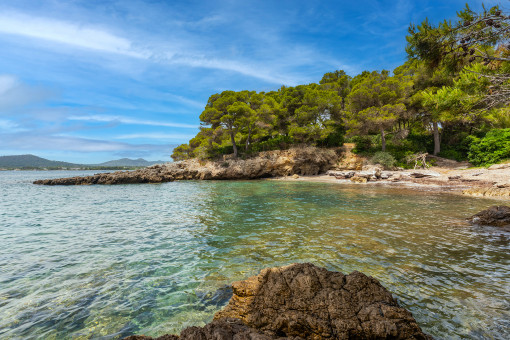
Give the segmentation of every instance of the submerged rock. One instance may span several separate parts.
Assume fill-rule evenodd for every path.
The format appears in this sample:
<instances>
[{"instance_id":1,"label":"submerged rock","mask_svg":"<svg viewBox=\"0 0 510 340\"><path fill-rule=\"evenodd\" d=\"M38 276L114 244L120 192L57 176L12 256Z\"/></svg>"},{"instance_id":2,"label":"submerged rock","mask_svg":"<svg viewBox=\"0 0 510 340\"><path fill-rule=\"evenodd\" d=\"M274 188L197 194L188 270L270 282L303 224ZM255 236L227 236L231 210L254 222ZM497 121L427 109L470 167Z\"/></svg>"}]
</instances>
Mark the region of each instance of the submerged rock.
<instances>
[{"instance_id":1,"label":"submerged rock","mask_svg":"<svg viewBox=\"0 0 510 340\"><path fill-rule=\"evenodd\" d=\"M238 340L295 339L394 339L431 339L428 335L424 334L410 312L400 307L389 291L384 288L378 281L359 272L354 272L348 275L327 270L307 263L275 268L263 269L259 275L232 284L234 294L228 305L216 314L213 322L201 328L197 327L185 328L179 337L167 335L157 340L176 339L234 339ZM131 340L148 340L153 338L137 336L125 338Z\"/></svg>"},{"instance_id":2,"label":"submerged rock","mask_svg":"<svg viewBox=\"0 0 510 340\"><path fill-rule=\"evenodd\" d=\"M499 227L510 226L510 206L493 206L476 214L469 218L469 221L473 224L480 225L495 226Z\"/></svg>"},{"instance_id":3,"label":"submerged rock","mask_svg":"<svg viewBox=\"0 0 510 340\"><path fill-rule=\"evenodd\" d=\"M51 185L113 184L148 183L159 183L177 180L216 180L239 179L253 179L271 177L316 175L325 172L331 168L338 159L340 150L315 148L316 147L304 147L285 150L278 150L259 153L256 157L243 160L239 159L224 161L200 161L195 159L179 162L152 166L134 171L122 171L111 173L104 173L91 176L42 180L35 181L34 184Z\"/></svg>"}]
</instances>

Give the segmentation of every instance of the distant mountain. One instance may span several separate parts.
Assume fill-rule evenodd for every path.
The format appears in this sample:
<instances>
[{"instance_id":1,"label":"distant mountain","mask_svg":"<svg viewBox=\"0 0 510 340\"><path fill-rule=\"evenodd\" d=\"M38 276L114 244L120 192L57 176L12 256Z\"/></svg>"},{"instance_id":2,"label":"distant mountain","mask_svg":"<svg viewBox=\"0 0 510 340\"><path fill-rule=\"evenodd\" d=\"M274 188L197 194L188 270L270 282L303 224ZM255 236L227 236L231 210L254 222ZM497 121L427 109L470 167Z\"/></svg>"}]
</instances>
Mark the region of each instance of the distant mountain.
<instances>
[{"instance_id":1,"label":"distant mountain","mask_svg":"<svg viewBox=\"0 0 510 340\"><path fill-rule=\"evenodd\" d=\"M77 164L59 161L54 161L42 158L31 154L25 155L0 156L0 168L8 169L21 168L97 168L107 168L140 167L144 167L156 164L160 164L167 163L164 161L147 161L141 158L135 159L124 158L110 161L98 164Z\"/></svg>"},{"instance_id":2,"label":"distant mountain","mask_svg":"<svg viewBox=\"0 0 510 340\"><path fill-rule=\"evenodd\" d=\"M60 167L72 168L75 167L79 167L81 166L76 164L65 162L48 160L31 154L27 154L25 155L0 156L0 168L37 168Z\"/></svg>"},{"instance_id":3,"label":"distant mountain","mask_svg":"<svg viewBox=\"0 0 510 340\"><path fill-rule=\"evenodd\" d=\"M147 161L141 158L135 159L123 158L121 159L109 161L102 163L96 165L99 166L128 166L141 167L148 166L156 164L162 164L167 162L165 161Z\"/></svg>"}]
</instances>

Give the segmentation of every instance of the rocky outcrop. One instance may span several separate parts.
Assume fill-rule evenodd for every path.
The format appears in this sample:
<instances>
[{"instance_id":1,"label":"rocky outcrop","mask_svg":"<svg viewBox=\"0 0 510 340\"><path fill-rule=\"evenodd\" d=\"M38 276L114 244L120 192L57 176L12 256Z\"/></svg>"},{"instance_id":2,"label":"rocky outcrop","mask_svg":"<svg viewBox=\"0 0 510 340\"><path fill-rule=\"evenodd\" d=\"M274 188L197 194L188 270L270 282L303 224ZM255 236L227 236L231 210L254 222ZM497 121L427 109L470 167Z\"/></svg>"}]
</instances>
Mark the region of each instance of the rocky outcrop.
<instances>
[{"instance_id":1,"label":"rocky outcrop","mask_svg":"<svg viewBox=\"0 0 510 340\"><path fill-rule=\"evenodd\" d=\"M378 281L359 272L354 272L348 275L338 272L334 272L307 263L275 268L263 269L259 275L232 284L233 296L228 305L216 314L213 322L202 328L194 327L185 329L179 337L169 335L158 339L247 339L314 339L431 339L428 335L424 334L410 312L402 308L392 296ZM147 340L152 338L144 337L129 337L128 340Z\"/></svg>"},{"instance_id":2,"label":"rocky outcrop","mask_svg":"<svg viewBox=\"0 0 510 340\"><path fill-rule=\"evenodd\" d=\"M472 187L464 190L461 192L465 195L480 197L508 198L510 198L510 186L501 185L502 184L497 185L489 186Z\"/></svg>"},{"instance_id":3,"label":"rocky outcrop","mask_svg":"<svg viewBox=\"0 0 510 340\"><path fill-rule=\"evenodd\" d=\"M34 181L34 184L51 185L81 185L104 184L108 185L119 184L148 183L160 183L173 181L174 179L173 175L167 171L163 165L156 165L133 171L119 171L112 173L100 173L92 176L52 179L40 180Z\"/></svg>"},{"instance_id":4,"label":"rocky outcrop","mask_svg":"<svg viewBox=\"0 0 510 340\"><path fill-rule=\"evenodd\" d=\"M366 159L358 155L353 153L352 151L356 145L353 143L344 143L342 150L342 156L337 164L333 167L338 170L362 170L364 163L366 163Z\"/></svg>"},{"instance_id":5,"label":"rocky outcrop","mask_svg":"<svg viewBox=\"0 0 510 340\"><path fill-rule=\"evenodd\" d=\"M274 338L264 334L261 332L247 326L238 319L225 318L220 320L215 320L203 327L189 327L183 330L179 336L168 334L155 338L137 335L127 337L122 340L270 340ZM283 340L287 338L279 338L281 340Z\"/></svg>"},{"instance_id":6,"label":"rocky outcrop","mask_svg":"<svg viewBox=\"0 0 510 340\"><path fill-rule=\"evenodd\" d=\"M501 227L510 226L510 206L493 206L476 214L469 218L469 220L472 224L479 225L492 226Z\"/></svg>"},{"instance_id":7,"label":"rocky outcrop","mask_svg":"<svg viewBox=\"0 0 510 340\"><path fill-rule=\"evenodd\" d=\"M34 184L53 185L113 184L146 183L158 183L176 180L189 180L193 179L206 180L249 179L298 175L315 175L325 172L330 169L339 157L340 150L308 147L262 152L255 157L244 160L240 159L225 159L221 161L200 161L195 159L186 161L151 166L140 170L98 174L91 176L41 180L35 181Z\"/></svg>"}]
</instances>

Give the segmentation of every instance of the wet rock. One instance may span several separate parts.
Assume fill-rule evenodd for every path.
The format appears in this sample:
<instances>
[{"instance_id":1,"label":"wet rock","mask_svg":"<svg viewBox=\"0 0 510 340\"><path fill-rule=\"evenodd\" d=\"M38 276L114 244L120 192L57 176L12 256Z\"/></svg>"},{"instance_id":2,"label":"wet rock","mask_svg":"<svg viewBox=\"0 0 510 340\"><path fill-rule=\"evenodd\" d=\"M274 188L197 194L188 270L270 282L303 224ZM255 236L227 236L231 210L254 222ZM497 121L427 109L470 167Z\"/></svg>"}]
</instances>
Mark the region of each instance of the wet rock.
<instances>
[{"instance_id":1,"label":"wet rock","mask_svg":"<svg viewBox=\"0 0 510 340\"><path fill-rule=\"evenodd\" d=\"M463 190L462 194L466 195L478 197L495 197L502 198L507 199L505 198L510 198L510 188L506 187L500 188L496 186L484 186L480 187L474 187L467 189Z\"/></svg>"},{"instance_id":2,"label":"wet rock","mask_svg":"<svg viewBox=\"0 0 510 340\"><path fill-rule=\"evenodd\" d=\"M193 339L214 340L226 339L239 340L264 340L275 339L286 340L359 339L432 339L428 335L424 334L410 312L402 308L392 296L378 281L359 272L354 272L348 275L327 270L308 263L263 269L259 275L232 284L234 294L228 305L214 316L214 321L204 327L189 327L182 331L180 337L169 335L155 339L160 340L189 340ZM153 338L132 335L124 340L149 340Z\"/></svg>"},{"instance_id":3,"label":"wet rock","mask_svg":"<svg viewBox=\"0 0 510 340\"><path fill-rule=\"evenodd\" d=\"M499 227L510 226L510 206L493 206L476 214L469 218L469 221L473 224L480 225L495 226Z\"/></svg>"},{"instance_id":4,"label":"wet rock","mask_svg":"<svg viewBox=\"0 0 510 340\"><path fill-rule=\"evenodd\" d=\"M414 319L411 313L400 307L395 299L378 281L359 272L354 272L348 275L331 271L306 263L262 270L260 274L243 281L232 283L234 294L228 305L214 316L216 320L227 317L240 319L247 325L274 337L299 337L307 339L346 339L350 338L369 339L428 339Z\"/></svg>"}]
</instances>

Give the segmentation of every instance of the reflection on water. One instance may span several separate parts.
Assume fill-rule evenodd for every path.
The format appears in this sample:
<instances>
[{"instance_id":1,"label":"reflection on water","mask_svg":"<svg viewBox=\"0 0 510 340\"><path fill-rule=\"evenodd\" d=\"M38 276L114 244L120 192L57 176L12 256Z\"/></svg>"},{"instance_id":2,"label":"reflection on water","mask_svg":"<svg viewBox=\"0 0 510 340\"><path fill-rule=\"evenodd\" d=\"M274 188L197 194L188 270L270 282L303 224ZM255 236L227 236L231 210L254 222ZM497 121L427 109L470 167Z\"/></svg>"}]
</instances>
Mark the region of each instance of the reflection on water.
<instances>
[{"instance_id":1,"label":"reflection on water","mask_svg":"<svg viewBox=\"0 0 510 340\"><path fill-rule=\"evenodd\" d=\"M155 335L178 331L187 326L205 324L228 300L231 293L225 286L231 282L256 274L261 268L299 262L310 262L347 273L358 270L377 278L412 312L425 331L439 338L510 338L510 274L509 235L495 229L469 227L464 218L495 203L493 201L426 192L414 193L408 190L318 183L267 181L233 182L178 182L155 185L44 187L29 184L35 178L69 176L77 173L53 172L0 172L0 337L4 339L25 338L62 339L117 338L135 333Z\"/></svg>"}]
</instances>

